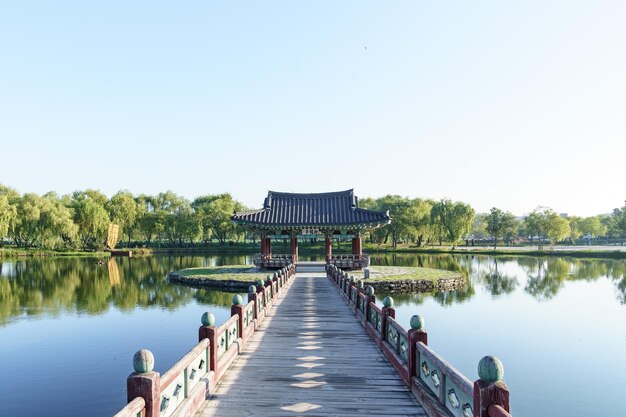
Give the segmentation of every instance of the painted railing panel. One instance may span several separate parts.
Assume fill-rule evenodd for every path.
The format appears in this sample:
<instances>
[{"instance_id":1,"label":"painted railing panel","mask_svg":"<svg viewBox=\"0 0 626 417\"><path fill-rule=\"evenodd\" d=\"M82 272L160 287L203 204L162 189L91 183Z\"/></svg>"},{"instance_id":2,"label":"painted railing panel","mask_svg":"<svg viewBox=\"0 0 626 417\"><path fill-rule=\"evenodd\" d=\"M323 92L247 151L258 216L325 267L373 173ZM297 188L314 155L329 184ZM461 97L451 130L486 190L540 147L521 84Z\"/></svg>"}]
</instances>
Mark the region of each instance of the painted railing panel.
<instances>
[{"instance_id":1,"label":"painted railing panel","mask_svg":"<svg viewBox=\"0 0 626 417\"><path fill-rule=\"evenodd\" d=\"M176 409L188 396L193 387L208 373L208 355L209 343L206 338L198 343L195 347L175 364L164 374L160 377L160 407L159 409L161 417L168 417L173 414Z\"/></svg>"},{"instance_id":2,"label":"painted railing panel","mask_svg":"<svg viewBox=\"0 0 626 417\"><path fill-rule=\"evenodd\" d=\"M368 318L368 322L373 326L376 331L380 334L382 327L382 312L380 308L373 303L370 303L370 313Z\"/></svg>"},{"instance_id":3,"label":"painted railing panel","mask_svg":"<svg viewBox=\"0 0 626 417\"><path fill-rule=\"evenodd\" d=\"M409 341L407 332L393 318L388 318L387 321L388 324L385 339L394 350L396 354L400 357L405 364L409 362L408 351Z\"/></svg>"},{"instance_id":4,"label":"painted railing panel","mask_svg":"<svg viewBox=\"0 0 626 417\"><path fill-rule=\"evenodd\" d=\"M364 316L365 316L367 309L368 299L366 295L365 294L359 293L358 298L358 303L357 307L361 312Z\"/></svg>"},{"instance_id":5,"label":"painted railing panel","mask_svg":"<svg viewBox=\"0 0 626 417\"><path fill-rule=\"evenodd\" d=\"M420 372L419 377L432 391L451 414L456 417L467 417L473 415L473 385L466 377L453 367L426 345L418 342L416 345L416 354Z\"/></svg>"},{"instance_id":6,"label":"painted railing panel","mask_svg":"<svg viewBox=\"0 0 626 417\"><path fill-rule=\"evenodd\" d=\"M246 329L251 325L254 319L255 306L255 302L254 301L250 301L244 308L243 321L243 328Z\"/></svg>"}]
</instances>

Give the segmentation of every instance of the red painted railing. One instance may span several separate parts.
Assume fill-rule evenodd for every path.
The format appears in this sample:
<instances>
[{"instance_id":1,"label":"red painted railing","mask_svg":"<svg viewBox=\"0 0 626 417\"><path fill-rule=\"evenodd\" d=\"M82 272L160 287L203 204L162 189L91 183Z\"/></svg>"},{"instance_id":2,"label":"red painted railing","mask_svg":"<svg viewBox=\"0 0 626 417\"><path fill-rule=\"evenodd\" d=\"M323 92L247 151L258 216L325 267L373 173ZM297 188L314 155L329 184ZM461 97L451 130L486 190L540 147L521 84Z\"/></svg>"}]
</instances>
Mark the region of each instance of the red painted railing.
<instances>
[{"instance_id":1,"label":"red painted railing","mask_svg":"<svg viewBox=\"0 0 626 417\"><path fill-rule=\"evenodd\" d=\"M428 339L421 316L412 316L411 321L411 329L407 331L395 320L395 311L392 297L385 297L382 309L375 304L374 288L368 286L364 288L363 281L357 281L345 271L329 263L326 267L327 275L335 284L345 300L354 311L370 336L431 416L454 417L512 417L509 413L509 389L502 381L503 369L499 360L488 355L479 362L479 379L473 383L428 346Z\"/></svg>"},{"instance_id":2,"label":"red painted railing","mask_svg":"<svg viewBox=\"0 0 626 417\"><path fill-rule=\"evenodd\" d=\"M295 266L291 264L276 272L265 281L261 280L249 288L248 303L243 305L242 297L238 295L234 296L231 308L231 317L219 326L215 326L215 316L206 312L202 317L202 325L199 329L199 343L188 353L162 375L153 371L154 361L153 354L146 350L141 350L136 353L133 362L135 370L127 379L128 404L113 417L169 417L176 413L177 416L193 416L198 410L213 388L223 376L263 321L266 313L281 292L287 288L295 273Z\"/></svg>"}]
</instances>

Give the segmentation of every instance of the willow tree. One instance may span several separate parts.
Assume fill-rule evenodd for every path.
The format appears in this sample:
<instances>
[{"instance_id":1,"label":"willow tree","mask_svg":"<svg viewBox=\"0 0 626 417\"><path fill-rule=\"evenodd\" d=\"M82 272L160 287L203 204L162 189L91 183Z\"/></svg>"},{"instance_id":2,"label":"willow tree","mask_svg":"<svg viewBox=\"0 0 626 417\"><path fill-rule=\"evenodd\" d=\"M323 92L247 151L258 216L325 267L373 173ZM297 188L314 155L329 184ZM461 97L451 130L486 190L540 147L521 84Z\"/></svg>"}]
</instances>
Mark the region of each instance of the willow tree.
<instances>
[{"instance_id":1,"label":"willow tree","mask_svg":"<svg viewBox=\"0 0 626 417\"><path fill-rule=\"evenodd\" d=\"M448 199L443 199L434 204L431 211L431 223L438 229L440 240L444 239L452 243L456 242L462 237L470 233L474 218L475 213L470 205L462 202L454 202Z\"/></svg>"}]
</instances>

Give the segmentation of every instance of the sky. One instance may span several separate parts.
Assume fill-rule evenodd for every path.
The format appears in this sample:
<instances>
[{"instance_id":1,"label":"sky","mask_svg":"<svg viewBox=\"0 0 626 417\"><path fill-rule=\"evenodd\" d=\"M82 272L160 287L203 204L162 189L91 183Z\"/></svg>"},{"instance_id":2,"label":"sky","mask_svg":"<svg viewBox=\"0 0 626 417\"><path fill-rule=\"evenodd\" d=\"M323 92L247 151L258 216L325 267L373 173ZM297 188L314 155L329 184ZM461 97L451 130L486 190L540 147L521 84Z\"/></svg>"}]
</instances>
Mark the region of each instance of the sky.
<instances>
[{"instance_id":1,"label":"sky","mask_svg":"<svg viewBox=\"0 0 626 417\"><path fill-rule=\"evenodd\" d=\"M0 182L23 193L55 191L61 194L92 187L110 195L121 189L153 194L169 189L188 198L228 191L249 207L260 207L267 191L320 192L353 188L360 197L376 197L388 194L437 199L446 198L468 202L479 212L495 206L522 215L541 205L574 215L596 215L622 206L626 197L626 3L622 0L446 1L226 1L5 1L0 2Z\"/></svg>"}]
</instances>

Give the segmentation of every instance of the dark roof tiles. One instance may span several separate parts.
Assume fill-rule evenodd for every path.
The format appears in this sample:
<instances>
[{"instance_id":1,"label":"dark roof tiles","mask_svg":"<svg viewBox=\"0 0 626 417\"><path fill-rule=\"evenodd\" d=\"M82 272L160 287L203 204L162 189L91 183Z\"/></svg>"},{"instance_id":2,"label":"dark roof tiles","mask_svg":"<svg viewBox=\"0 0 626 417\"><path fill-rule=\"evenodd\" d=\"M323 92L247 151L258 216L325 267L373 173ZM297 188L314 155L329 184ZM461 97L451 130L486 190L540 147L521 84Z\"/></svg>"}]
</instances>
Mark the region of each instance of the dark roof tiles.
<instances>
[{"instance_id":1,"label":"dark roof tiles","mask_svg":"<svg viewBox=\"0 0 626 417\"><path fill-rule=\"evenodd\" d=\"M334 226L360 224L379 224L389 222L390 218L388 213L358 208L358 199L351 190L337 192L300 194L269 191L264 203L263 209L252 211L234 213L233 220L238 223L266 225L297 226Z\"/></svg>"}]
</instances>

